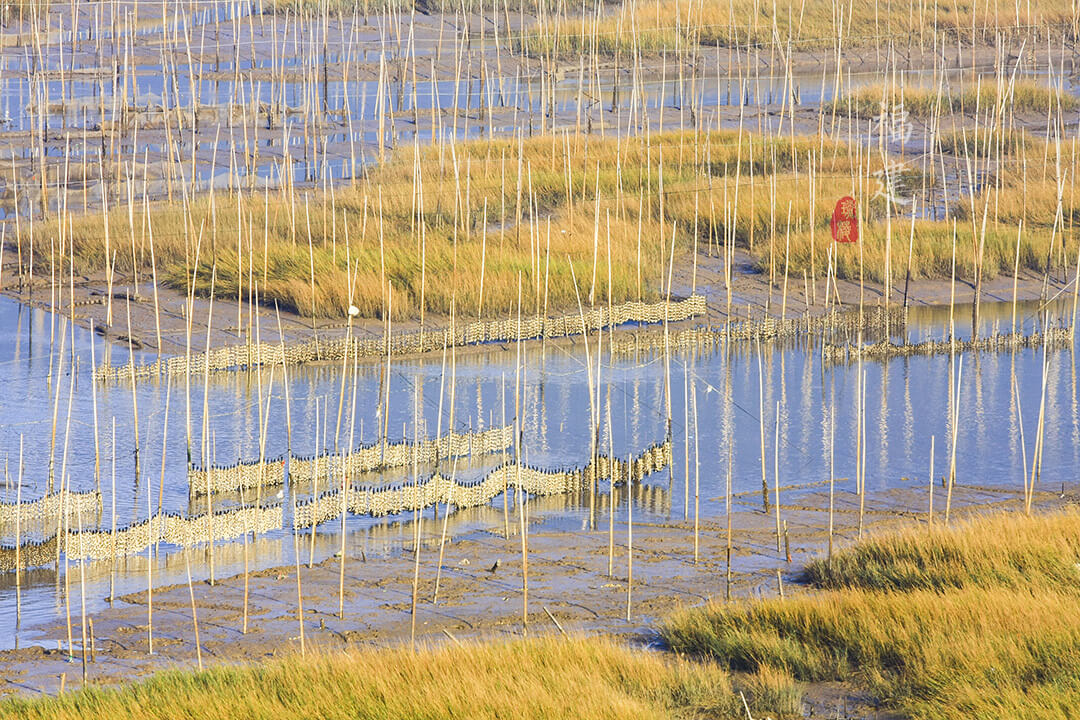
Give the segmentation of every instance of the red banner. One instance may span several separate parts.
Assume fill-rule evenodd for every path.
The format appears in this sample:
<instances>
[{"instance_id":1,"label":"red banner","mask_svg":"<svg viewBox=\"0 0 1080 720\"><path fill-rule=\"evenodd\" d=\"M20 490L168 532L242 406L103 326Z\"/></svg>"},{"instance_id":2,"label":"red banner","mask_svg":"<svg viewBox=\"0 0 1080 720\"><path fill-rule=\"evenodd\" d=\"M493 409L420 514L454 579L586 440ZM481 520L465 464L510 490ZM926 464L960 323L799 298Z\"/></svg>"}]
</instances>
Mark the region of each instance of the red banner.
<instances>
[{"instance_id":1,"label":"red banner","mask_svg":"<svg viewBox=\"0 0 1080 720\"><path fill-rule=\"evenodd\" d=\"M855 199L849 196L845 196L838 201L834 210L831 221L831 228L833 239L839 243L854 243L858 242L859 233Z\"/></svg>"}]
</instances>

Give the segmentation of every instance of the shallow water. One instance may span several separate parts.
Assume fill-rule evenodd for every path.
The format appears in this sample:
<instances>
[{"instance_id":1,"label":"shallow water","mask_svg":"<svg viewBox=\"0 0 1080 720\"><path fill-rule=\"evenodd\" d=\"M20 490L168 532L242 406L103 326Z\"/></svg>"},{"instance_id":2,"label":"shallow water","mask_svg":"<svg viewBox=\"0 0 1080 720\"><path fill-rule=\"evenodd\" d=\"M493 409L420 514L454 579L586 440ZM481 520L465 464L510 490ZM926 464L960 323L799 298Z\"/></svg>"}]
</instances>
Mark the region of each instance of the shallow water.
<instances>
[{"instance_id":1,"label":"shallow water","mask_svg":"<svg viewBox=\"0 0 1080 720\"><path fill-rule=\"evenodd\" d=\"M7 467L0 497L14 502L22 439L22 498L30 501L44 494L52 455L54 477L69 476L72 491L95 488L95 393L103 512L83 522L111 527L113 502L120 527L146 517L161 491L164 511L194 514L205 511L205 499L189 500L186 467L189 423L192 460L202 460L204 394L202 377L191 379L189 412L184 380L139 383L135 395L125 383L93 386L90 379L91 357L125 363L129 353L75 328L73 353L70 325L63 318L0 300L0 418L0 452ZM684 507L692 514L695 477L700 484L700 512L708 519L723 514L725 477L730 447L735 493L761 491L763 423L766 482L780 486L828 480L831 455L840 489L854 489L858 365L823 365L816 341L805 340L757 348L744 344L704 354L680 352L671 356L671 419L674 466L646 480L664 489L665 502L635 509L635 518L684 517ZM869 492L926 483L931 439L936 439L935 476L947 475L952 431L952 382L961 377L956 453L958 483L1021 488L1024 456L1032 456L1042 380L1043 351L1015 352L903 358L864 363L866 481ZM259 391L269 398L265 455L272 458L290 450L298 456L346 445L374 441L379 421L381 363L359 366L352 414L353 375L347 373L342 402L342 369L326 366L289 369L288 414L280 369L210 376L206 441L218 465L259 457ZM526 346L521 384L524 461L547 468L586 464L589 457L590 406L584 345ZM610 358L604 350L600 369L601 449L624 457L664 438L667 412L663 355ZM1048 352L1044 459L1038 489L1053 490L1076 481L1080 462L1080 414L1074 349ZM499 347L464 354L457 360L454 426L460 432L514 422L516 352ZM433 436L449 424L449 369L444 382L440 357L392 363L388 422L390 439ZM7 646L34 641L33 625L58 617L58 575L50 567L25 574L21 594L22 630L16 634L14 574L0 575L0 635ZM349 554L398 552L408 533L409 517L348 518ZM292 563L290 496L287 485L278 501L285 506L285 527L260 538L257 568ZM589 521L588 507L575 498L541 500L538 513L551 528L581 528ZM906 336L911 342L942 337L949 321L948 307L912 309ZM450 532L458 535L499 524L500 496L489 506L454 514ZM146 588L146 555L119 561L116 594ZM178 549L163 544L154 563L155 584L183 581ZM108 594L110 562L88 564L88 610L100 607ZM340 519L317 529L316 561L340 549ZM239 571L241 542L215 546L216 576ZM1011 327L1011 305L983 305L983 331ZM499 455L461 461L458 478L475 478L502 460ZM1043 318L1036 303L1018 307L1018 322L1030 333ZM1051 323L1072 315L1071 297L1050 306ZM365 480L410 480L410 467L367 476ZM958 336L970 335L970 307L955 311ZM196 576L208 577L208 550L193 550ZM695 444L693 415L683 386L696 393L698 434ZM1024 441L1022 445L1012 377L1022 400ZM140 475L135 477L135 413L137 404ZM215 510L237 504L238 498L215 498ZM4 527L0 543L14 542L14 528ZM830 444L830 419L835 415L835 442ZM595 363L596 338L589 349Z\"/></svg>"}]
</instances>

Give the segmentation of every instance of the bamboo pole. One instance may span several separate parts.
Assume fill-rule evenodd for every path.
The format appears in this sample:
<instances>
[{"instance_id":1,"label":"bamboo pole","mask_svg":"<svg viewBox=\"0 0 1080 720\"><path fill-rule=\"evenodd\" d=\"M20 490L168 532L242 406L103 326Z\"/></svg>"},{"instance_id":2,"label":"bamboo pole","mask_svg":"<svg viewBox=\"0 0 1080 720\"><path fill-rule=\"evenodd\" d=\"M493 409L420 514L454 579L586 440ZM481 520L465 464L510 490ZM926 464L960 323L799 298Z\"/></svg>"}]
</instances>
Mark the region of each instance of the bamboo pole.
<instances>
[{"instance_id":1,"label":"bamboo pole","mask_svg":"<svg viewBox=\"0 0 1080 720\"><path fill-rule=\"evenodd\" d=\"M947 527L950 520L952 496L956 473L956 452L959 418L959 405L963 363L963 358L961 355L959 362L954 401L953 414L952 437L950 452L950 468L946 499L946 505L944 521Z\"/></svg>"},{"instance_id":2,"label":"bamboo pole","mask_svg":"<svg viewBox=\"0 0 1080 720\"><path fill-rule=\"evenodd\" d=\"M732 557L732 513L733 508L732 497L732 468L734 444L730 436L728 440L727 467L725 486L726 539L726 561L725 584L725 601L731 602L732 571L731 561Z\"/></svg>"},{"instance_id":3,"label":"bamboo pole","mask_svg":"<svg viewBox=\"0 0 1080 720\"><path fill-rule=\"evenodd\" d=\"M934 496L934 474L935 444L936 436L932 435L929 462L928 489L928 525L933 525Z\"/></svg>"},{"instance_id":4,"label":"bamboo pole","mask_svg":"<svg viewBox=\"0 0 1080 720\"><path fill-rule=\"evenodd\" d=\"M436 605L440 585L450 510L450 505L453 501L453 490L456 486L456 476L458 465L458 456L455 456L452 463L450 489L448 496L444 502L444 513L442 530L440 540L439 555L432 603ZM448 425L448 434L452 435L454 426L454 415L456 400L456 342L451 351L450 419ZM451 306L450 332L451 337L455 337L455 303L452 299ZM436 432L436 446L441 435L441 430ZM442 393L440 389L440 405L442 398ZM441 425L441 410L439 421ZM445 342L444 344L444 358L445 356Z\"/></svg>"},{"instance_id":5,"label":"bamboo pole","mask_svg":"<svg viewBox=\"0 0 1080 720\"><path fill-rule=\"evenodd\" d=\"M631 609L633 574L633 547L632 543L633 537L632 531L633 527L633 480L631 479L628 484L627 505L627 569L628 567L627 580L626 613L626 622L630 622L631 618Z\"/></svg>"},{"instance_id":6,"label":"bamboo pole","mask_svg":"<svg viewBox=\"0 0 1080 720\"><path fill-rule=\"evenodd\" d=\"M115 598L115 579L118 556L116 550L116 534L117 530L116 515L116 417L113 415L112 422L111 451L112 455L111 490L111 540L110 544L111 552L109 602L111 606Z\"/></svg>"},{"instance_id":7,"label":"bamboo pole","mask_svg":"<svg viewBox=\"0 0 1080 720\"><path fill-rule=\"evenodd\" d=\"M82 547L83 539L83 527L81 513L81 503L76 503L76 511L80 543L79 554L80 586L80 599L81 603L80 614L82 639L81 640L81 648L82 682L85 688L87 681L87 632L85 554Z\"/></svg>"},{"instance_id":8,"label":"bamboo pole","mask_svg":"<svg viewBox=\"0 0 1080 720\"><path fill-rule=\"evenodd\" d=\"M524 373L525 363L521 355L522 339L521 306L521 277L520 272L518 276L517 333L517 352L515 390L515 417L516 431L515 435L517 486L522 559L522 602L523 634L527 636L528 632L528 580L527 505L528 497L522 486L521 473L524 460L523 433L523 421L521 415L523 402L521 395L525 394L521 377ZM594 473L593 489L595 493L595 475ZM595 524L595 516L591 520ZM593 435L595 444L595 432Z\"/></svg>"},{"instance_id":9,"label":"bamboo pole","mask_svg":"<svg viewBox=\"0 0 1080 720\"><path fill-rule=\"evenodd\" d=\"M18 475L18 482L16 492L16 524L15 547L15 573L16 595L16 631L21 627L21 560L20 556L21 544L21 499L23 479L23 456L24 436L20 432L20 445Z\"/></svg>"},{"instance_id":10,"label":"bamboo pole","mask_svg":"<svg viewBox=\"0 0 1080 720\"><path fill-rule=\"evenodd\" d=\"M696 565L699 559L699 538L700 480L699 471L700 467L699 456L698 425L698 415L696 383L693 383L691 390L691 397L693 408L694 430L694 478L695 482L694 495L694 563Z\"/></svg>"},{"instance_id":11,"label":"bamboo pole","mask_svg":"<svg viewBox=\"0 0 1080 720\"><path fill-rule=\"evenodd\" d=\"M781 534L780 499L779 447L780 411L780 404L778 400L776 403L775 418L774 451L774 497L776 528L777 552L780 552Z\"/></svg>"},{"instance_id":12,"label":"bamboo pole","mask_svg":"<svg viewBox=\"0 0 1080 720\"><path fill-rule=\"evenodd\" d=\"M187 578L194 632L194 638L197 657L198 669L201 673L203 666L199 635L197 614L191 574L190 559L187 549L184 552Z\"/></svg>"},{"instance_id":13,"label":"bamboo pole","mask_svg":"<svg viewBox=\"0 0 1080 720\"><path fill-rule=\"evenodd\" d=\"M757 341L757 357L759 388L759 425L762 491L763 509L767 514L769 510L768 487L766 473L765 444L765 425L764 402L764 382L761 353L761 347L760 338Z\"/></svg>"},{"instance_id":14,"label":"bamboo pole","mask_svg":"<svg viewBox=\"0 0 1080 720\"><path fill-rule=\"evenodd\" d=\"M152 616L153 602L152 598L153 590L153 558L152 554L153 544L149 542L147 552L147 623L148 654L153 656L153 631ZM147 491L147 505L148 517L147 522L153 537L154 519L152 513L151 498L151 494Z\"/></svg>"},{"instance_id":15,"label":"bamboo pole","mask_svg":"<svg viewBox=\"0 0 1080 720\"><path fill-rule=\"evenodd\" d=\"M293 526L294 558L296 576L297 598L297 619L299 627L299 637L300 641L301 657L306 656L306 649L305 634L303 618L303 603L302 588L301 567L299 547L298 529L294 520ZM295 493L290 493L290 498L294 516L296 506Z\"/></svg>"},{"instance_id":16,"label":"bamboo pole","mask_svg":"<svg viewBox=\"0 0 1080 720\"><path fill-rule=\"evenodd\" d=\"M415 654L416 650L416 622L420 561L420 548L422 540L422 516L419 489L418 459L419 413L419 382L414 389L414 404L413 423L415 440L413 444L413 485L417 502L414 511L414 569L412 587L410 622L410 647Z\"/></svg>"},{"instance_id":17,"label":"bamboo pole","mask_svg":"<svg viewBox=\"0 0 1080 720\"><path fill-rule=\"evenodd\" d=\"M341 461L342 487L341 538L339 580L339 620L344 618L344 592L346 553L346 538L348 506L348 499L350 486L346 463ZM358 382L357 373L358 355L354 354L352 392L350 407L350 425L349 448L354 447L354 441L356 406L356 394ZM386 382L389 383L389 376Z\"/></svg>"},{"instance_id":18,"label":"bamboo pole","mask_svg":"<svg viewBox=\"0 0 1080 720\"><path fill-rule=\"evenodd\" d=\"M835 491L835 437L836 409L835 400L831 404L829 414L830 418L829 439L829 466L830 471L829 484L829 510L828 533L828 550L827 559L831 569L834 537Z\"/></svg>"}]
</instances>

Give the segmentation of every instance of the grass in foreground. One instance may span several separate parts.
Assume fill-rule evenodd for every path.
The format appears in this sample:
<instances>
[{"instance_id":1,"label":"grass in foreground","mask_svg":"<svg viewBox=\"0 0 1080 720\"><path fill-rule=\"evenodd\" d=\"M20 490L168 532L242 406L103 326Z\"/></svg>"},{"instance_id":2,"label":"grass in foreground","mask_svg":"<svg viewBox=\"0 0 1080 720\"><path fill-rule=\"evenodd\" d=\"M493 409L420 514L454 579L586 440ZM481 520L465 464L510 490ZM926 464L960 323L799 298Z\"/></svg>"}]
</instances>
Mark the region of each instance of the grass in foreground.
<instances>
[{"instance_id":1,"label":"grass in foreground","mask_svg":"<svg viewBox=\"0 0 1080 720\"><path fill-rule=\"evenodd\" d=\"M318 718L325 720L369 718L542 718L584 720L607 718L742 718L745 710L725 671L713 664L688 662L595 639L546 639L508 643L476 644L410 653L407 649L359 651L300 659L296 657L248 667L220 667L200 673L172 671L121 689L91 689L42 700L11 700L0 704L0 717L60 720L88 718L196 718L203 720ZM789 715L791 703L799 704L797 687L784 674L770 671L749 677L744 690L756 714Z\"/></svg>"},{"instance_id":2,"label":"grass in foreground","mask_svg":"<svg viewBox=\"0 0 1080 720\"><path fill-rule=\"evenodd\" d=\"M724 662L734 669L781 668L803 681L842 680L860 684L885 704L918 718L1059 718L1075 716L1080 695L1080 514L1072 510L1042 517L988 516L947 529L912 531L869 540L835 554L831 565L822 560L811 564L806 574L812 584L833 590L811 596L683 611L666 624L662 632L674 650Z\"/></svg>"}]
</instances>

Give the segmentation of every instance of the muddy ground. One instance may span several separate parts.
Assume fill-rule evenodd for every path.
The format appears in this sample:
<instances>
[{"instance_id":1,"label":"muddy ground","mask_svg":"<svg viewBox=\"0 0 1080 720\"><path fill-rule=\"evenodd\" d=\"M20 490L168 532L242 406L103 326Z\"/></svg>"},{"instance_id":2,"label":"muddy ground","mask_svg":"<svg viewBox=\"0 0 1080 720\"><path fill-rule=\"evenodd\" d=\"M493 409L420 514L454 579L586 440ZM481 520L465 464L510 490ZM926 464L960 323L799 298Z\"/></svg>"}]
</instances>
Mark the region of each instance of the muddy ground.
<instances>
[{"instance_id":1,"label":"muddy ground","mask_svg":"<svg viewBox=\"0 0 1080 720\"><path fill-rule=\"evenodd\" d=\"M145 281L136 286L115 281L111 326L107 324L106 286L103 278L82 277L74 285L74 306L67 297L57 310L85 329L91 329L112 341L111 358L102 358L116 363L127 362L129 345L136 351L160 352L166 355L183 355L187 346L184 294L159 284L156 314L153 285ZM200 352L209 343L211 347L257 341L277 342L282 335L287 343L318 337L342 337L346 331L346 318L312 320L290 312L278 312L274 308L239 306L235 300L214 299L212 319L208 300L196 299L192 316L191 350ZM812 287L801 278L789 278L786 304L782 285L770 287L768 275L757 270L751 256L740 252L735 257L730 318L737 319L821 314L825 308L825 280L820 278ZM696 269L690 261L675 265L673 276L673 297L685 297L695 292L706 296L708 315L681 323L681 327L722 323L729 316L722 259L701 254ZM907 302L910 307L949 305L954 292L957 318L970 318L974 292L973 284L958 279L954 289L949 280L917 279L907 285ZM1020 301L1071 297L1074 291L1073 278L1058 270L1048 275L1025 269L1018 277L1016 297ZM885 296L882 284L841 279L837 281L831 307L839 296L841 310L883 305ZM11 281L13 267L4 267L4 295L43 310L52 307L48 283L38 285L32 295ZM984 281L981 303L1013 301L1013 278L1002 276ZM362 318L353 323L352 332L361 337L384 338L387 327L382 320ZM890 304L903 305L905 284L902 276L891 287ZM450 318L432 314L424 321L427 329L448 327ZM419 326L415 321L394 321L393 333L417 330ZM561 310L576 315L577 307ZM158 347L158 324L161 342Z\"/></svg>"},{"instance_id":2,"label":"muddy ground","mask_svg":"<svg viewBox=\"0 0 1080 720\"><path fill-rule=\"evenodd\" d=\"M723 497L700 499L705 519L694 534L693 498L684 519L681 487L635 487L635 510L649 519L632 522L633 580L628 589L629 526L623 489L613 519L605 494L597 498L594 524L589 521L588 496L531 499L527 513L528 613L525 625L520 514L494 505L476 510L487 522L481 530L446 538L440 565L441 523L424 522L417 566L413 542L407 538L400 551L361 553L355 536L346 543L343 601L339 592L343 564L335 555L313 565L286 565L257 572L219 577L212 586L205 576L205 549L193 551L201 574L192 584L203 664L255 662L301 651L311 652L415 643L427 645L520 637L537 633L604 634L641 646L661 647L657 628L672 610L725 599L728 592L727 536ZM828 552L829 492L827 481L781 488L780 522L785 531L777 539L775 506L764 512L759 491L734 496L732 517L731 598L748 599L815 592L799 582L803 564ZM148 593L137 592L116 598L111 607L92 616L95 654L87 666L88 684L118 685L166 668L196 668L195 628L187 583L152 589L153 654L149 654ZM57 693L62 676L68 689L82 683L78 572L72 567L69 594L74 654L68 655L69 626L62 612L56 621L32 628L33 644L0 653L0 693L28 696ZM927 523L927 485L903 479L895 489L868 493L862 520L865 535ZM953 495L954 517L1022 508L1023 491L960 484ZM876 717L874 708L849 687L827 684L810 688L809 706L831 715L842 708L853 717ZM834 543L838 548L860 537L860 502L846 480L838 480L835 496ZM1044 511L1078 501L1068 487L1064 492L1038 495L1037 506ZM412 535L416 526L408 519L384 525L386 535ZM936 522L941 524L946 490L935 485ZM340 536L319 534L315 543L322 549L340 542ZM417 567L419 579L414 632L411 591ZM305 562L310 536L297 538ZM572 509L576 527L567 527L566 512ZM244 608L245 580L248 594L246 633ZM267 552L253 543L247 553ZM439 579L438 601L434 601L436 575Z\"/></svg>"}]
</instances>

